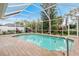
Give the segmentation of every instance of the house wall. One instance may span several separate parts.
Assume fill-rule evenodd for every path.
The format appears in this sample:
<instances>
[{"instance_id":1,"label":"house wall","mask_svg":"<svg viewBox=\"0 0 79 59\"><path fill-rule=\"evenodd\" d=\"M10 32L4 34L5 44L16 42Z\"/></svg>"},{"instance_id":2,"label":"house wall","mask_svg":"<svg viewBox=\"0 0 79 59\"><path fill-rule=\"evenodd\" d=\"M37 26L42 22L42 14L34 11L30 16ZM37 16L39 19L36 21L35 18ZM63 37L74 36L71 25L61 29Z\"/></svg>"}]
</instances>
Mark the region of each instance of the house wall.
<instances>
[{"instance_id":1,"label":"house wall","mask_svg":"<svg viewBox=\"0 0 79 59\"><path fill-rule=\"evenodd\" d=\"M24 31L24 27L12 27L4 26L0 26L0 35L3 31L7 32L9 30L16 30L16 28L22 31L23 33Z\"/></svg>"}]
</instances>

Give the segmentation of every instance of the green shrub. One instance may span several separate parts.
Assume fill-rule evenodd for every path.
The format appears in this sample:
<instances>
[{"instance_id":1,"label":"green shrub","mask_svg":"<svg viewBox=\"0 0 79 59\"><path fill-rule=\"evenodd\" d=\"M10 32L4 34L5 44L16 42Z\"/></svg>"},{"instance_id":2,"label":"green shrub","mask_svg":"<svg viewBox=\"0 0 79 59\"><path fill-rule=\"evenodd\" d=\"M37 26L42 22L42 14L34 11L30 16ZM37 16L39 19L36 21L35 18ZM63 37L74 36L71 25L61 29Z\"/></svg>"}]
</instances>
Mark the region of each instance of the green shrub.
<instances>
[{"instance_id":1,"label":"green shrub","mask_svg":"<svg viewBox=\"0 0 79 59\"><path fill-rule=\"evenodd\" d=\"M8 30L8 33L11 34L15 33L15 30Z\"/></svg>"},{"instance_id":2,"label":"green shrub","mask_svg":"<svg viewBox=\"0 0 79 59\"><path fill-rule=\"evenodd\" d=\"M58 34L58 33L59 32L55 31L50 32L55 35Z\"/></svg>"},{"instance_id":3,"label":"green shrub","mask_svg":"<svg viewBox=\"0 0 79 59\"><path fill-rule=\"evenodd\" d=\"M5 31L2 32L4 36L6 34L8 33Z\"/></svg>"},{"instance_id":4,"label":"green shrub","mask_svg":"<svg viewBox=\"0 0 79 59\"><path fill-rule=\"evenodd\" d=\"M61 35L62 35L62 31L58 31L58 34Z\"/></svg>"},{"instance_id":5,"label":"green shrub","mask_svg":"<svg viewBox=\"0 0 79 59\"><path fill-rule=\"evenodd\" d=\"M68 35L68 31L63 31L63 35Z\"/></svg>"},{"instance_id":6,"label":"green shrub","mask_svg":"<svg viewBox=\"0 0 79 59\"><path fill-rule=\"evenodd\" d=\"M20 31L16 31L16 33L22 33L23 31L21 29Z\"/></svg>"},{"instance_id":7,"label":"green shrub","mask_svg":"<svg viewBox=\"0 0 79 59\"><path fill-rule=\"evenodd\" d=\"M70 31L71 36L72 35L76 35L77 33L77 31Z\"/></svg>"}]
</instances>

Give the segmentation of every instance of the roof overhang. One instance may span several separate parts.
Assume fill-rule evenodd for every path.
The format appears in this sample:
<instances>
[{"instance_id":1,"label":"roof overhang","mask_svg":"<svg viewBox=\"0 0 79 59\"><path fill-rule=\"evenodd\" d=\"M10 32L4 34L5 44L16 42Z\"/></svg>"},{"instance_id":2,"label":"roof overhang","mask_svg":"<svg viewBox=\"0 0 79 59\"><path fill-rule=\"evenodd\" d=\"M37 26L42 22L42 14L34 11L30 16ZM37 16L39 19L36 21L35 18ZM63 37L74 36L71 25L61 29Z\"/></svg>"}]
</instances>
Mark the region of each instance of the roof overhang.
<instances>
[{"instance_id":1,"label":"roof overhang","mask_svg":"<svg viewBox=\"0 0 79 59\"><path fill-rule=\"evenodd\" d=\"M1 8L0 15L1 13L0 18L3 19L8 18L10 16L18 14L26 8L27 8L31 5L33 4L31 3L25 4L21 4L15 5L17 4L11 5L9 6L8 2L7 4L3 3L1 4L0 5L0 10ZM9 12L7 12L10 8L8 7L12 7L15 8L14 10ZM21 8L18 9L19 6ZM16 7L18 8L16 9L15 7ZM5 13L5 11L6 11L6 12Z\"/></svg>"},{"instance_id":2,"label":"roof overhang","mask_svg":"<svg viewBox=\"0 0 79 59\"><path fill-rule=\"evenodd\" d=\"M8 3L0 3L0 18L3 18L4 15L7 7L8 5Z\"/></svg>"}]
</instances>

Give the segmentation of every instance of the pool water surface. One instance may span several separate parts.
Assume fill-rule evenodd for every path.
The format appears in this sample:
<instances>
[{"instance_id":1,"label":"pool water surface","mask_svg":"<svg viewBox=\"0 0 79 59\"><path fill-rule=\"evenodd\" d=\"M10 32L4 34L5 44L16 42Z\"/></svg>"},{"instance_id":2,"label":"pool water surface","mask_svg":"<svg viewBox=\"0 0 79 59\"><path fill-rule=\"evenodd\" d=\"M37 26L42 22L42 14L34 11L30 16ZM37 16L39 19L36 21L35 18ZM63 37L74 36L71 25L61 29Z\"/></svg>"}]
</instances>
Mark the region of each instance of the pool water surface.
<instances>
[{"instance_id":1,"label":"pool water surface","mask_svg":"<svg viewBox=\"0 0 79 59\"><path fill-rule=\"evenodd\" d=\"M67 46L65 38L59 37L50 36L46 35L34 34L24 34L26 35L22 35L16 36L16 37L22 40L30 42L42 48L43 48L47 49L51 51L51 50L60 51L66 51L67 47L66 44ZM68 40L69 45L69 49L71 49L73 45L73 41L72 40Z\"/></svg>"}]
</instances>

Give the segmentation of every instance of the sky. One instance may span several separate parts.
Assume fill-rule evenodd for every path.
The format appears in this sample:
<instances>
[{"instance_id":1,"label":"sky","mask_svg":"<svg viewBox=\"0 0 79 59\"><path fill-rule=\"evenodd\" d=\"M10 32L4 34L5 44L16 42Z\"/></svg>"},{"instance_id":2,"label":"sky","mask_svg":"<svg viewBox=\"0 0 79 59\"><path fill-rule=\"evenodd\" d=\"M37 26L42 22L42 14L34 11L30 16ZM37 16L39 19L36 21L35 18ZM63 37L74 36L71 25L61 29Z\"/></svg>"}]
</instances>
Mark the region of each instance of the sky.
<instances>
[{"instance_id":1,"label":"sky","mask_svg":"<svg viewBox=\"0 0 79 59\"><path fill-rule=\"evenodd\" d=\"M16 21L25 20L29 21L36 20L40 19L40 12L41 10L40 4L36 4L38 3L35 4L30 6L24 9L23 11L16 15L12 16L9 17L4 20L0 20L0 24L11 23L15 22ZM57 4L57 10L59 17L61 15L62 16L67 13L72 9L79 7L79 4L77 3L69 3L71 4L65 3L61 3ZM25 5L19 7L15 6L17 7L10 7L14 4L9 4L5 14L7 14L16 10L19 10L25 7ZM39 6L40 8L35 7L34 5ZM21 4L23 4L22 2ZM16 3L16 5L17 5L17 4Z\"/></svg>"},{"instance_id":2,"label":"sky","mask_svg":"<svg viewBox=\"0 0 79 59\"><path fill-rule=\"evenodd\" d=\"M63 15L67 13L72 9L77 8L79 7L79 3L61 3L57 4L58 13L59 15Z\"/></svg>"}]
</instances>

